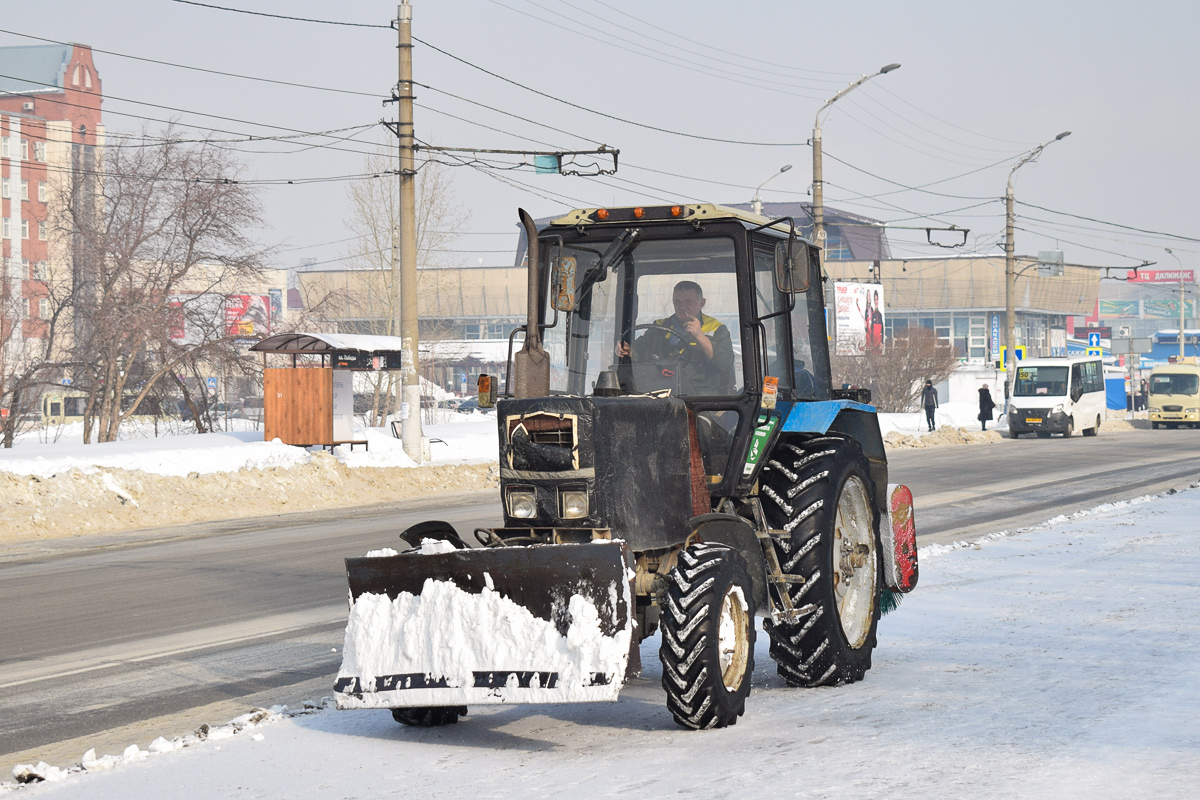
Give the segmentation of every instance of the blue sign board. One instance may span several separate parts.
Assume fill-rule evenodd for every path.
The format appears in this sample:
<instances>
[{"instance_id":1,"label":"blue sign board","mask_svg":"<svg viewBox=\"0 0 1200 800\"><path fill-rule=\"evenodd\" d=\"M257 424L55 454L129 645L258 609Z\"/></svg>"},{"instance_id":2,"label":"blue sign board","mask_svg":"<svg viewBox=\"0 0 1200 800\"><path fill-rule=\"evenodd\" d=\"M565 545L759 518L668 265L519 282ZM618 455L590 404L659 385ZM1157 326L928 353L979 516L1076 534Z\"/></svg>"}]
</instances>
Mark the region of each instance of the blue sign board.
<instances>
[{"instance_id":1,"label":"blue sign board","mask_svg":"<svg viewBox=\"0 0 1200 800\"><path fill-rule=\"evenodd\" d=\"M1089 348L1097 348L1101 347L1101 336L1100 332L1088 332L1088 344ZM1090 352L1089 355L1093 355Z\"/></svg>"},{"instance_id":2,"label":"blue sign board","mask_svg":"<svg viewBox=\"0 0 1200 800\"><path fill-rule=\"evenodd\" d=\"M997 355L1001 350L1000 339L1000 324L998 314L993 314L991 324L992 352Z\"/></svg>"}]
</instances>

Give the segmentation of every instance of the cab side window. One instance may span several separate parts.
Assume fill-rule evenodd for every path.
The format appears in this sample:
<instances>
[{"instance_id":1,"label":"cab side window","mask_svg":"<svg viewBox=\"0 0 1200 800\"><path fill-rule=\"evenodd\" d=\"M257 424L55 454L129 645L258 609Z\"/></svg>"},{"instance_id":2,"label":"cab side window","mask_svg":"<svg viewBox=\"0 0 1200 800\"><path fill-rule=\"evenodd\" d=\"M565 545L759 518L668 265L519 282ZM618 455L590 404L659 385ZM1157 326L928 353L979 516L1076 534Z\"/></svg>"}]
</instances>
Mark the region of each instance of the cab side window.
<instances>
[{"instance_id":1,"label":"cab side window","mask_svg":"<svg viewBox=\"0 0 1200 800\"><path fill-rule=\"evenodd\" d=\"M1070 396L1073 401L1077 401L1082 395L1084 391L1083 368L1083 364L1077 363L1071 366L1071 381Z\"/></svg>"}]
</instances>

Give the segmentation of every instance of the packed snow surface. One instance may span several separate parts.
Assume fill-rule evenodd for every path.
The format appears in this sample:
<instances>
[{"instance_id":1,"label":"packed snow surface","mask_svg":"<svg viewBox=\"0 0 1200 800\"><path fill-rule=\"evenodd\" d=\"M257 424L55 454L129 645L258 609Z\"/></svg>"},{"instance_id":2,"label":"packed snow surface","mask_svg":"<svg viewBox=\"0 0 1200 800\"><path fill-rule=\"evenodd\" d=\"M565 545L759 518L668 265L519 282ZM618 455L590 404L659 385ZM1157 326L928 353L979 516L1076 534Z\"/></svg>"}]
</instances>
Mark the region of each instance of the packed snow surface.
<instances>
[{"instance_id":1,"label":"packed snow surface","mask_svg":"<svg viewBox=\"0 0 1200 800\"><path fill-rule=\"evenodd\" d=\"M881 622L872 668L859 684L809 690L789 689L776 674L764 633L758 636L752 692L736 727L698 733L677 729L664 706L655 635L641 645L644 670L613 704L473 707L458 725L434 729L401 728L387 711L326 711L272 721L219 742L186 740L182 751L129 760L99 774L75 769L58 781L18 789L15 797L156 800L185 793L192 798L546 797L855 798L1191 798L1200 784L1200 642L1194 631L1200 611L1200 537L1196 536L1200 491L1105 506L1040 526L958 545L921 548L921 585Z\"/></svg>"}]
</instances>

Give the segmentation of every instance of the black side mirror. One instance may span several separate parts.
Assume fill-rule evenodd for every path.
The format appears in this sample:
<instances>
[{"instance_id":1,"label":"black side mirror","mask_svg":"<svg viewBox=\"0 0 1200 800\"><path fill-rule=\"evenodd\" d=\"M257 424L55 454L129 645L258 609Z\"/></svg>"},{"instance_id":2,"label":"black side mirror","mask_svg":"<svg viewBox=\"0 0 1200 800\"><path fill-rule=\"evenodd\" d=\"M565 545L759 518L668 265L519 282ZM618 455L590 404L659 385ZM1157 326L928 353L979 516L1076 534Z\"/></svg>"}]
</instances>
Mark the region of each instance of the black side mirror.
<instances>
[{"instance_id":1,"label":"black side mirror","mask_svg":"<svg viewBox=\"0 0 1200 800\"><path fill-rule=\"evenodd\" d=\"M812 272L808 246L794 238L777 244L775 255L775 270L777 286L782 293L804 293L810 288Z\"/></svg>"},{"instance_id":2,"label":"black side mirror","mask_svg":"<svg viewBox=\"0 0 1200 800\"><path fill-rule=\"evenodd\" d=\"M575 306L575 280L577 263L574 257L562 257L560 248L555 248L551 253L551 306L556 310L566 312L573 310Z\"/></svg>"}]
</instances>

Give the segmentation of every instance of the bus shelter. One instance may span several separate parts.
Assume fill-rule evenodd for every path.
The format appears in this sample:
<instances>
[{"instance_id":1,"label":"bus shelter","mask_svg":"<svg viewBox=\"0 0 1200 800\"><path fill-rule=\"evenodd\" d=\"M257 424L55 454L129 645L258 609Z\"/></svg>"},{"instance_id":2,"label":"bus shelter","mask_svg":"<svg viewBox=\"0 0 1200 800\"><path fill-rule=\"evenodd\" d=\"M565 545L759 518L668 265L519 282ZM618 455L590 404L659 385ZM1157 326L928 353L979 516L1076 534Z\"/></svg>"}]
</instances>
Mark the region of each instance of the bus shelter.
<instances>
[{"instance_id":1,"label":"bus shelter","mask_svg":"<svg viewBox=\"0 0 1200 800\"><path fill-rule=\"evenodd\" d=\"M354 438L354 405L353 372L396 370L402 369L402 339L392 336L294 332L274 335L259 341L249 350L263 354L263 410L264 438L269 441L278 438L285 444L330 447L342 444L367 446L366 440ZM268 366L268 356L290 357L290 365L279 367Z\"/></svg>"}]
</instances>

